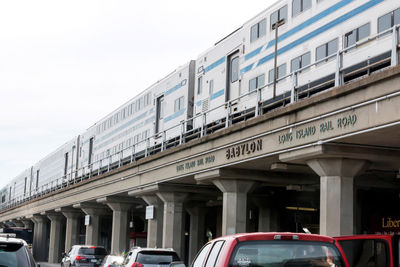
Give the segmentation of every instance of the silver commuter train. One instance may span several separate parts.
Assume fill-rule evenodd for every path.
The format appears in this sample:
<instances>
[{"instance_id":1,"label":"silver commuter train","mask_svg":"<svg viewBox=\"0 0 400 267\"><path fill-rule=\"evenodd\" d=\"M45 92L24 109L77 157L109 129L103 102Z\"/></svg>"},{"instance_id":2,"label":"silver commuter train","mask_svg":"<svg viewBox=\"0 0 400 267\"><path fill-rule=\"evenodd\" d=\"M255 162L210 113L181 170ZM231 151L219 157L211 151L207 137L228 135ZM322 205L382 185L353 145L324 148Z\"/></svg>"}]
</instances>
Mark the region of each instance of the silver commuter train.
<instances>
[{"instance_id":1,"label":"silver commuter train","mask_svg":"<svg viewBox=\"0 0 400 267\"><path fill-rule=\"evenodd\" d=\"M392 52L394 45L400 44L400 36L395 40L390 32L393 26L400 24L400 2L395 0L287 0L277 2L247 22L239 29L223 39L201 54L196 61L191 61L156 83L89 128L86 132L68 142L30 168L19 175L0 191L0 208L4 208L103 172L182 143L277 107L365 75L372 71L398 63L398 56ZM275 33L272 24L284 19L284 24L279 27L277 70L278 88L273 92Z\"/></svg>"}]
</instances>

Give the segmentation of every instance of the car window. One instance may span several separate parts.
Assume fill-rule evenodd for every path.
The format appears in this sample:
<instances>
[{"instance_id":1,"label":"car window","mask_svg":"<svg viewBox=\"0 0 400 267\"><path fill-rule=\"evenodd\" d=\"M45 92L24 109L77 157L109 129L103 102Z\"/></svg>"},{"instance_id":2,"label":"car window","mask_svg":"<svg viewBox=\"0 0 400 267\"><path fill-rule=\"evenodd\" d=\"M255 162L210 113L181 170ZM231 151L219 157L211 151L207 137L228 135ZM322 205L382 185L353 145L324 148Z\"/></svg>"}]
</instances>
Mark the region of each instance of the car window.
<instances>
[{"instance_id":1,"label":"car window","mask_svg":"<svg viewBox=\"0 0 400 267\"><path fill-rule=\"evenodd\" d=\"M212 243L207 243L198 254L195 260L192 265L192 267L201 267L203 263L209 249Z\"/></svg>"},{"instance_id":2,"label":"car window","mask_svg":"<svg viewBox=\"0 0 400 267\"><path fill-rule=\"evenodd\" d=\"M350 267L359 266L374 266L385 267L391 264L387 261L388 255L388 250L386 242L384 240L372 239L361 239L359 240L343 240L339 242L343 250L348 261Z\"/></svg>"},{"instance_id":3,"label":"car window","mask_svg":"<svg viewBox=\"0 0 400 267\"><path fill-rule=\"evenodd\" d=\"M309 241L305 242L299 241L246 241L238 244L235 248L229 263L228 267L255 266L275 266L296 267L303 266L312 267L328 266L343 267L341 257L337 249L332 244L323 242L313 242Z\"/></svg>"},{"instance_id":4,"label":"car window","mask_svg":"<svg viewBox=\"0 0 400 267\"><path fill-rule=\"evenodd\" d=\"M218 256L224 243L224 241L217 241L219 242L215 242L215 243L209 254L206 264L206 267L212 267L216 266L216 262L218 258Z\"/></svg>"},{"instance_id":5,"label":"car window","mask_svg":"<svg viewBox=\"0 0 400 267\"><path fill-rule=\"evenodd\" d=\"M178 261L180 260L178 256L175 252L161 251L142 251L138 253L137 257L136 262L143 264L168 264L174 261Z\"/></svg>"},{"instance_id":6,"label":"car window","mask_svg":"<svg viewBox=\"0 0 400 267\"><path fill-rule=\"evenodd\" d=\"M30 266L29 259L27 256L28 255L26 249L23 245L24 244L8 243L0 243L0 266L15 267Z\"/></svg>"},{"instance_id":7,"label":"car window","mask_svg":"<svg viewBox=\"0 0 400 267\"><path fill-rule=\"evenodd\" d=\"M80 248L78 254L85 255L107 255L107 251L103 248L97 247L90 248L86 247L87 248Z\"/></svg>"}]
</instances>

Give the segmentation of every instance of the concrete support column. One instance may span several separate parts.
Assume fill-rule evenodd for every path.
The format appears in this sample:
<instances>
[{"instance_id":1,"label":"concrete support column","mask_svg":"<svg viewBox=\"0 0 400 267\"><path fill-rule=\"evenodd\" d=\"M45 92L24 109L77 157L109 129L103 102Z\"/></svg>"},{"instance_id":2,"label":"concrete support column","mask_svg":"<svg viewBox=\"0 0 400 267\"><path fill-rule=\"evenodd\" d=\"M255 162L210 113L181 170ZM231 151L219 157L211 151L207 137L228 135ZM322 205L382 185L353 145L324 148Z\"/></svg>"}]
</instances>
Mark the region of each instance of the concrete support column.
<instances>
[{"instance_id":1,"label":"concrete support column","mask_svg":"<svg viewBox=\"0 0 400 267\"><path fill-rule=\"evenodd\" d=\"M242 233L246 232L247 201L247 193L251 190L255 183L256 182L250 181L237 180L223 179L217 179L212 181L223 193L222 231L222 235L228 235L238 233Z\"/></svg>"},{"instance_id":2,"label":"concrete support column","mask_svg":"<svg viewBox=\"0 0 400 267\"><path fill-rule=\"evenodd\" d=\"M105 215L107 213L105 209L103 208L96 208L82 207L81 209L85 214L90 216L90 220L89 225L86 225L86 233L85 244L88 245L96 245L94 246L100 245L100 222L101 216Z\"/></svg>"},{"instance_id":3,"label":"concrete support column","mask_svg":"<svg viewBox=\"0 0 400 267\"><path fill-rule=\"evenodd\" d=\"M363 160L358 160L338 158L324 158L320 159L313 159L306 162L320 177L320 234L331 236L350 235L354 233L354 177L363 170L367 166L367 162Z\"/></svg>"},{"instance_id":4,"label":"concrete support column","mask_svg":"<svg viewBox=\"0 0 400 267\"><path fill-rule=\"evenodd\" d=\"M197 253L204 244L205 234L205 222L206 208L199 206L190 207L186 208L190 216L190 223L189 246L189 262L192 262Z\"/></svg>"},{"instance_id":5,"label":"concrete support column","mask_svg":"<svg viewBox=\"0 0 400 267\"><path fill-rule=\"evenodd\" d=\"M158 248L162 247L163 229L163 204L161 200L155 195L148 195L140 197L149 205L153 205L155 210L154 219L152 219L148 220L147 233L147 247L158 247Z\"/></svg>"},{"instance_id":6,"label":"concrete support column","mask_svg":"<svg viewBox=\"0 0 400 267\"><path fill-rule=\"evenodd\" d=\"M33 214L32 219L35 225L35 229L33 238L33 240L34 238L32 250L33 248L33 255L35 260L38 261L47 261L47 254L46 247L48 247L43 244L46 244L47 240L47 225L48 219L44 216L38 215L34 215Z\"/></svg>"},{"instance_id":7,"label":"concrete support column","mask_svg":"<svg viewBox=\"0 0 400 267\"><path fill-rule=\"evenodd\" d=\"M111 254L120 254L128 249L129 243L128 221L129 215L128 213L130 209L132 204L128 203L120 203L114 202L116 203L106 203L113 211L112 231L111 250Z\"/></svg>"},{"instance_id":8,"label":"concrete support column","mask_svg":"<svg viewBox=\"0 0 400 267\"><path fill-rule=\"evenodd\" d=\"M255 203L258 208L258 231L261 232L271 232L278 231L277 212L272 208L270 204L272 200L268 198L257 198L253 199L254 204Z\"/></svg>"},{"instance_id":9,"label":"concrete support column","mask_svg":"<svg viewBox=\"0 0 400 267\"><path fill-rule=\"evenodd\" d=\"M65 247L65 252L68 252L72 246L78 244L79 242L79 219L82 215L81 211L73 210L72 208L68 210L67 209L63 209L61 210L62 214L66 217L66 228ZM55 210L58 211L58 209Z\"/></svg>"},{"instance_id":10,"label":"concrete support column","mask_svg":"<svg viewBox=\"0 0 400 267\"><path fill-rule=\"evenodd\" d=\"M157 194L164 203L163 229L162 248L172 248L182 257L184 253L184 248L183 241L184 237L183 206L183 201L187 198L187 193L167 192L158 192Z\"/></svg>"},{"instance_id":11,"label":"concrete support column","mask_svg":"<svg viewBox=\"0 0 400 267\"><path fill-rule=\"evenodd\" d=\"M21 218L20 220L23 224L24 225L24 229L32 229L34 228L32 220L24 218Z\"/></svg>"},{"instance_id":12,"label":"concrete support column","mask_svg":"<svg viewBox=\"0 0 400 267\"><path fill-rule=\"evenodd\" d=\"M51 221L50 232L49 255L48 260L49 263L58 263L61 261L62 247L61 240L62 242L61 232L62 234L62 225L64 217L61 214L57 213L49 213L51 214L47 214L47 216L50 220Z\"/></svg>"}]
</instances>

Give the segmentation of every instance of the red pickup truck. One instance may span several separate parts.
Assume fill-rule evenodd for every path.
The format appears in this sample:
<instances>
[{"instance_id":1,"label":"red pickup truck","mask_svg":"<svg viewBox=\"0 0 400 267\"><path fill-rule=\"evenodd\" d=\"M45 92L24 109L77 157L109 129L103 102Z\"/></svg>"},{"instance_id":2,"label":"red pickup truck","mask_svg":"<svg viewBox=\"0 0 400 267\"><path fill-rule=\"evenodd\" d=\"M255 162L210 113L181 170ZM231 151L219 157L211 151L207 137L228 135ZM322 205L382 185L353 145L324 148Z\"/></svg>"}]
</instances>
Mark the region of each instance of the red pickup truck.
<instances>
[{"instance_id":1,"label":"red pickup truck","mask_svg":"<svg viewBox=\"0 0 400 267\"><path fill-rule=\"evenodd\" d=\"M350 267L399 267L400 243L400 236L396 235L355 235L353 236L348 236L336 237L337 242L342 249Z\"/></svg>"},{"instance_id":2,"label":"red pickup truck","mask_svg":"<svg viewBox=\"0 0 400 267\"><path fill-rule=\"evenodd\" d=\"M199 252L190 267L262 267L266 266L271 267L347 267L348 265L342 255L343 251L336 243L334 239L330 237L309 234L293 233L245 233L221 237L208 242ZM169 265L175 267L186 267L183 263L175 263Z\"/></svg>"}]
</instances>

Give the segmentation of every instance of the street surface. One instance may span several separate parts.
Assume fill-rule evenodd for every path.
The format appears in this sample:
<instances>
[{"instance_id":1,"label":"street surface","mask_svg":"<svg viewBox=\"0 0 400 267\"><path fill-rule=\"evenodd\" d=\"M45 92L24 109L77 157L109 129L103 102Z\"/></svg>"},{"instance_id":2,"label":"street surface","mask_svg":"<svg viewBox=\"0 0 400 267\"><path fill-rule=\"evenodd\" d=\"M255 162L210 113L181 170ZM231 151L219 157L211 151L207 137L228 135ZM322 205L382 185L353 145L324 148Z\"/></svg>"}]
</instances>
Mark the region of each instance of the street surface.
<instances>
[{"instance_id":1,"label":"street surface","mask_svg":"<svg viewBox=\"0 0 400 267\"><path fill-rule=\"evenodd\" d=\"M58 267L61 265L59 264L52 264L45 262L38 262L38 265L39 263L41 267Z\"/></svg>"}]
</instances>

